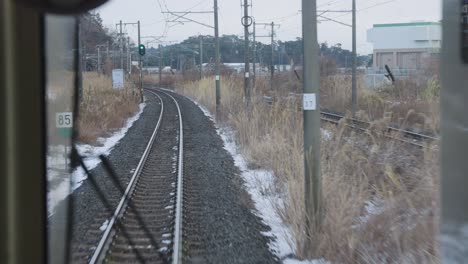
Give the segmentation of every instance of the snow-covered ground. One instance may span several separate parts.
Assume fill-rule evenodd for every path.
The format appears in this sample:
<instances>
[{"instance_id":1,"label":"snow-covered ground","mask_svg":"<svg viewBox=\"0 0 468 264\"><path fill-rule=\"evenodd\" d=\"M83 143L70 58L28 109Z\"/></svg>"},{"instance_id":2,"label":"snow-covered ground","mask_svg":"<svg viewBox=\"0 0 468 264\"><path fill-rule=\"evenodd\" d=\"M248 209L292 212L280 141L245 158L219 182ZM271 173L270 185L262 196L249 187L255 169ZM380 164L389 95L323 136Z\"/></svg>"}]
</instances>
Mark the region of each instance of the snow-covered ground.
<instances>
[{"instance_id":1,"label":"snow-covered ground","mask_svg":"<svg viewBox=\"0 0 468 264\"><path fill-rule=\"evenodd\" d=\"M258 169L249 169L247 161L240 152L235 140L235 133L232 129L225 127L220 127L216 124L217 131L224 142L224 148L230 153L234 160L237 167L241 170L244 181L247 190L251 196L256 208L255 212L272 230L263 235L275 238L270 244L270 250L280 258L286 264L324 264L329 263L324 260L307 260L301 261L287 256L294 256L295 251L292 234L291 230L282 220L276 209L283 207L283 199L279 193L269 190L274 190L274 175L271 171ZM204 113L206 116L215 122L212 114L203 106L192 100Z\"/></svg>"},{"instance_id":2,"label":"snow-covered ground","mask_svg":"<svg viewBox=\"0 0 468 264\"><path fill-rule=\"evenodd\" d=\"M52 188L48 190L48 212L49 216L53 214L58 203L67 197L72 192L78 188L87 177L84 171L81 167L74 170L72 173L71 178L65 167L65 155L64 146L54 146L49 148L47 159L47 176L49 182L58 182L57 184L53 184ZM139 107L139 112L132 117L128 119L124 127L113 133L110 137L97 139L100 146L93 146L84 144L76 146L79 154L85 157L84 162L89 170L93 169L99 165L100 161L99 156L102 155L108 156L114 147L126 134L135 121L139 119L146 105L143 102ZM71 151L69 147L67 151Z\"/></svg>"}]
</instances>

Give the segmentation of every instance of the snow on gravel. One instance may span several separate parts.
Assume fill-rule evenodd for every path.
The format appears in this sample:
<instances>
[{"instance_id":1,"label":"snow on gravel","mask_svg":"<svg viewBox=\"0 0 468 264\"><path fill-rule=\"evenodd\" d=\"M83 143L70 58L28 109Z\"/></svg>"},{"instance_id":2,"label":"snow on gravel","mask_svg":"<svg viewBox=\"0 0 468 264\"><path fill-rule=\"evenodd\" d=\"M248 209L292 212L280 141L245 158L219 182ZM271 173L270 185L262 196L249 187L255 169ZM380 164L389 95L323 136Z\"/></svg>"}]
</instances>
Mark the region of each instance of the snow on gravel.
<instances>
[{"instance_id":1,"label":"snow on gravel","mask_svg":"<svg viewBox=\"0 0 468 264\"><path fill-rule=\"evenodd\" d=\"M283 199L280 194L269 190L273 190L274 182L274 174L270 171L257 169L253 170L248 168L248 164L246 160L239 151L239 147L235 143L235 132L229 128L221 128L215 123L218 132L224 143L224 148L230 153L234 160L236 166L242 171L242 176L245 181L246 188L255 204L257 210L256 214L272 229L268 232L263 234L276 239L270 243L270 250L278 256L286 264L327 264L328 262L324 260L307 260L301 261L287 256L294 256L295 249L292 242L293 238L291 230L282 220L276 209L283 206ZM191 99L203 112L210 119L215 122L213 115L203 106Z\"/></svg>"},{"instance_id":2,"label":"snow on gravel","mask_svg":"<svg viewBox=\"0 0 468 264\"><path fill-rule=\"evenodd\" d=\"M128 119L124 127L117 131L107 138L99 138L98 142L101 146L93 146L84 144L80 145L77 145L77 149L80 155L84 157L84 162L88 169L91 170L98 166L101 162L99 158L100 155L108 156L117 144L126 134L132 126L140 117L147 104L143 103L139 105L139 112L132 117ZM50 217L53 214L58 203L66 198L70 193L70 177L66 177L55 187L48 191L48 213ZM58 177L56 167L58 167L61 159L62 163L61 167L64 167L63 160L64 162L63 153L56 156L52 153L58 153L54 151L54 152L48 154L47 165L48 170L47 172L49 181L54 178ZM71 180L72 182L71 191L73 191L80 187L82 183L87 177L83 169L79 167L72 172Z\"/></svg>"},{"instance_id":3,"label":"snow on gravel","mask_svg":"<svg viewBox=\"0 0 468 264\"><path fill-rule=\"evenodd\" d=\"M109 220L106 220L101 226L99 229L101 230L99 231L103 231L102 232L106 230L108 226L109 222Z\"/></svg>"}]
</instances>

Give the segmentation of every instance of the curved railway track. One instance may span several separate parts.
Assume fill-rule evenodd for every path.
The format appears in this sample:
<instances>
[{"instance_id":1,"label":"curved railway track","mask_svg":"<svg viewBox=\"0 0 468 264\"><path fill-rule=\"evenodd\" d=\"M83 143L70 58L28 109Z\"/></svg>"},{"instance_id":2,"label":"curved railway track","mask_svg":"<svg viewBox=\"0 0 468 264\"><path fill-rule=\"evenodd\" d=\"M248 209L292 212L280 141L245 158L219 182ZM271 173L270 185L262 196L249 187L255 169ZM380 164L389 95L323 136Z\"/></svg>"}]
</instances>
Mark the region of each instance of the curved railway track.
<instances>
[{"instance_id":1,"label":"curved railway track","mask_svg":"<svg viewBox=\"0 0 468 264\"><path fill-rule=\"evenodd\" d=\"M147 91L158 97L161 103L160 117L147 147L114 213L107 226L103 235L89 263L180 263L182 256L182 225L183 193L183 125L180 107L176 99L169 94L161 91Z\"/></svg>"},{"instance_id":2,"label":"curved railway track","mask_svg":"<svg viewBox=\"0 0 468 264\"><path fill-rule=\"evenodd\" d=\"M387 135L388 138L396 140L419 147L427 147L424 143L428 143L439 140L439 138L432 136L415 132L408 130L401 129L389 126L386 132L390 134ZM344 116L332 113L321 111L321 120L330 123L337 124L343 120L348 120L348 126L361 131L366 132L371 125L371 122L362 121L348 118Z\"/></svg>"},{"instance_id":3,"label":"curved railway track","mask_svg":"<svg viewBox=\"0 0 468 264\"><path fill-rule=\"evenodd\" d=\"M350 119L342 115L335 114L329 112L321 111L322 119L323 120L327 122L336 123L337 123L343 119L347 119L352 123L353 123L362 128L365 129L371 125L371 123L364 121L354 119ZM399 133L403 134L404 135L409 138L411 138L422 141L434 141L439 140L439 138L429 135L415 132L390 126L389 128L388 126L388 132Z\"/></svg>"},{"instance_id":4,"label":"curved railway track","mask_svg":"<svg viewBox=\"0 0 468 264\"><path fill-rule=\"evenodd\" d=\"M426 134L419 133L409 130L402 129L392 126L388 126L386 132L389 133L388 137L402 142L414 145L420 147L425 147L424 143L438 141L439 137ZM343 120L347 120L347 126L361 131L366 132L371 125L370 122L349 118L343 115L329 112L322 110L321 109L320 113L322 121L335 124L339 124ZM262 101L270 105L273 103L273 98L268 96L264 96ZM298 96L302 96L302 94L295 94ZM302 111L302 108L296 109Z\"/></svg>"}]
</instances>

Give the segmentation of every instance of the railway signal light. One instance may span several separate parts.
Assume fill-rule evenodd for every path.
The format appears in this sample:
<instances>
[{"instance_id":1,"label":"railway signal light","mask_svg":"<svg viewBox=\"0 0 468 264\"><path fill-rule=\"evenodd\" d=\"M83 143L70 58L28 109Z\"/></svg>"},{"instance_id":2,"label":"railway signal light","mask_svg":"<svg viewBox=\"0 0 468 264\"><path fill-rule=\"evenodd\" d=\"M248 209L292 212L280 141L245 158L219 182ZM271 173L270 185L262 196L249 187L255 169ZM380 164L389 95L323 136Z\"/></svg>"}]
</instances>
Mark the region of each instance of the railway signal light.
<instances>
[{"instance_id":1,"label":"railway signal light","mask_svg":"<svg viewBox=\"0 0 468 264\"><path fill-rule=\"evenodd\" d=\"M140 55L143 56L145 55L146 51L146 49L144 45L142 44L140 44L138 50Z\"/></svg>"}]
</instances>

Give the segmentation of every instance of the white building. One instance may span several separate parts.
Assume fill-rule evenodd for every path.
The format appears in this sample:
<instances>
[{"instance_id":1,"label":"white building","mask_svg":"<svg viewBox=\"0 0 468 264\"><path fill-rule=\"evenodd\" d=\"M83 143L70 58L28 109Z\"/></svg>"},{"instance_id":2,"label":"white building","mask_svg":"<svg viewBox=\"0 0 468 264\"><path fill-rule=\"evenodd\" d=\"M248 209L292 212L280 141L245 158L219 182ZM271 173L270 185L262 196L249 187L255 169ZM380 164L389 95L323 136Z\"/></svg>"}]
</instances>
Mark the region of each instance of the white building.
<instances>
[{"instance_id":1,"label":"white building","mask_svg":"<svg viewBox=\"0 0 468 264\"><path fill-rule=\"evenodd\" d=\"M441 24L436 22L414 22L412 23L376 24L372 28L367 31L367 41L374 44L373 59L373 67L376 69L384 69L386 64L392 69L405 69L412 70L422 68L427 60L431 58L431 54L435 54L439 53L441 46Z\"/></svg>"}]
</instances>

